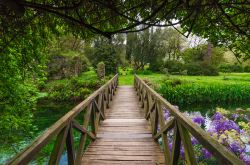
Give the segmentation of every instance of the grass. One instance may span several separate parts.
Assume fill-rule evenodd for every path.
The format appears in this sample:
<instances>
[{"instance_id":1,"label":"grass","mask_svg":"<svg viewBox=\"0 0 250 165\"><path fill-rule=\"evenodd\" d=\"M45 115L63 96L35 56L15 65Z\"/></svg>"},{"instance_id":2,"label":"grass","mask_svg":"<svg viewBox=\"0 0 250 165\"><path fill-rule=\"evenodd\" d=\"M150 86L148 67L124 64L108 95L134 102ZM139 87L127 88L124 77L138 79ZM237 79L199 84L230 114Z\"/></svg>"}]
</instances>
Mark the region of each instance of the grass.
<instances>
[{"instance_id":1,"label":"grass","mask_svg":"<svg viewBox=\"0 0 250 165\"><path fill-rule=\"evenodd\" d=\"M206 103L213 104L217 103L221 104L230 103L228 104L237 103L241 103L246 102L250 100L250 73L222 73L218 76L192 76L174 75L154 74L148 75L139 75L141 78L146 79L151 83L153 88L158 92L162 94L166 99L172 103L179 105L196 104L202 104Z\"/></svg>"},{"instance_id":2,"label":"grass","mask_svg":"<svg viewBox=\"0 0 250 165\"><path fill-rule=\"evenodd\" d=\"M250 73L220 73L220 75L218 76L192 76L176 75L172 75L168 76L163 74L153 73L155 74L147 75L140 75L141 78L145 78L150 80L151 81L155 84L159 84L159 82L161 82L167 79L177 79L192 82L212 83L210 82L217 83L223 83L228 84L226 83L235 84L241 83L244 84L250 84Z\"/></svg>"},{"instance_id":3,"label":"grass","mask_svg":"<svg viewBox=\"0 0 250 165\"><path fill-rule=\"evenodd\" d=\"M250 98L250 73L222 73L218 76L197 76L171 75L167 75L156 73L150 74L138 74L143 79L147 79L155 90L160 93L168 100L173 103L186 105L189 104L218 103L222 104L223 103L238 103L248 101ZM127 74L119 76L119 85L133 85L134 74Z\"/></svg>"},{"instance_id":4,"label":"grass","mask_svg":"<svg viewBox=\"0 0 250 165\"><path fill-rule=\"evenodd\" d=\"M140 77L144 79L148 79L154 83L155 84L159 84L159 82L161 82L167 79L178 79L186 81L195 82L199 82L208 83L213 82L213 83L217 82L219 83L223 83L228 84L226 83L235 84L241 83L244 84L250 84L250 73L220 73L220 75L218 76L194 76L174 75L167 75L156 73L152 73L154 74L147 75L139 74ZM134 75L132 74L128 74L126 75L119 75L119 85L133 85L134 77Z\"/></svg>"},{"instance_id":5,"label":"grass","mask_svg":"<svg viewBox=\"0 0 250 165\"><path fill-rule=\"evenodd\" d=\"M132 87L134 79L134 75L132 74L128 74L130 75L119 75L119 84L120 86L125 85L131 85Z\"/></svg>"}]
</instances>

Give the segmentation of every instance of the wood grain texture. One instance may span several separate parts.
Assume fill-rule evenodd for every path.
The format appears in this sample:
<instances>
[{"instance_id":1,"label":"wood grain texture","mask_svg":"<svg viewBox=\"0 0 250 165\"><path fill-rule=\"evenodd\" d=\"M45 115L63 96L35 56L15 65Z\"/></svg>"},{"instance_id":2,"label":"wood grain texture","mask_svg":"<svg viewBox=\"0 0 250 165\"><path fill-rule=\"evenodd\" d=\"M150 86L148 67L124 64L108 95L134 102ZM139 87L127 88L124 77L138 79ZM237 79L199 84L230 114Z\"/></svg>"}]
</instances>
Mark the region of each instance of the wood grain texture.
<instances>
[{"instance_id":1,"label":"wood grain texture","mask_svg":"<svg viewBox=\"0 0 250 165\"><path fill-rule=\"evenodd\" d=\"M117 89L116 95L114 96L109 109L107 109L105 115L106 119L102 121L99 127L97 134L97 139L89 146L87 150L84 154L82 158L82 164L92 165L93 164L97 165L100 164L107 164L111 165L126 164L132 165L134 164L149 165L164 164L164 155L158 143L153 140L151 132L151 127L147 121L144 117L145 115L144 111L138 101L135 90L132 86L119 86Z\"/></svg>"}]
</instances>

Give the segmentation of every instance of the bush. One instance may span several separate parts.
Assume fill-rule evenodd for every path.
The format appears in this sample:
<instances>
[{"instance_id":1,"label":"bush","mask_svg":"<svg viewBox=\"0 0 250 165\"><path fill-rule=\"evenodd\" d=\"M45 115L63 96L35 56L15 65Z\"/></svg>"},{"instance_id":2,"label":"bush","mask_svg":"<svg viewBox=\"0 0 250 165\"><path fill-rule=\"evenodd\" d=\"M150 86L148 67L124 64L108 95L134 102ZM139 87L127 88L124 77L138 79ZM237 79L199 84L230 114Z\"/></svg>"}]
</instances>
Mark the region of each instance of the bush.
<instances>
[{"instance_id":1,"label":"bush","mask_svg":"<svg viewBox=\"0 0 250 165\"><path fill-rule=\"evenodd\" d=\"M250 66L245 66L244 68L244 72L250 72Z\"/></svg>"},{"instance_id":2,"label":"bush","mask_svg":"<svg viewBox=\"0 0 250 165\"><path fill-rule=\"evenodd\" d=\"M244 69L241 65L237 64L233 65L229 64L223 64L219 66L219 71L222 72L243 72L244 70Z\"/></svg>"},{"instance_id":3,"label":"bush","mask_svg":"<svg viewBox=\"0 0 250 165\"><path fill-rule=\"evenodd\" d=\"M174 74L172 73L180 74L185 68L184 69L184 64L178 61L174 60L168 60L170 61L166 61L163 66L163 68L167 68L169 73Z\"/></svg>"},{"instance_id":4,"label":"bush","mask_svg":"<svg viewBox=\"0 0 250 165\"><path fill-rule=\"evenodd\" d=\"M57 55L54 55L50 56L49 62L47 63L48 79L52 80L56 80L66 78L68 78L72 76L77 76L81 73L88 70L89 63L88 59L85 56L77 54L74 55L76 56Z\"/></svg>"},{"instance_id":5,"label":"bush","mask_svg":"<svg viewBox=\"0 0 250 165\"><path fill-rule=\"evenodd\" d=\"M202 69L200 65L196 63L192 63L194 64L188 64L186 65L187 75L202 75L203 73L202 74Z\"/></svg>"},{"instance_id":6,"label":"bush","mask_svg":"<svg viewBox=\"0 0 250 165\"><path fill-rule=\"evenodd\" d=\"M55 80L48 83L45 88L45 92L48 92L48 99L58 101L68 101L70 100L77 101L85 99L86 97L101 86L106 80L102 80L100 81L97 77L96 73L93 71L90 71L83 73L79 76L77 76L61 80Z\"/></svg>"},{"instance_id":7,"label":"bush","mask_svg":"<svg viewBox=\"0 0 250 165\"><path fill-rule=\"evenodd\" d=\"M187 75L201 75L210 76L214 76L218 75L218 70L215 66L204 63L191 63L193 64L188 64L186 65Z\"/></svg>"},{"instance_id":8,"label":"bush","mask_svg":"<svg viewBox=\"0 0 250 165\"><path fill-rule=\"evenodd\" d=\"M153 74L152 73L152 71L148 70L140 70L135 72L137 73L136 74L149 75Z\"/></svg>"}]
</instances>

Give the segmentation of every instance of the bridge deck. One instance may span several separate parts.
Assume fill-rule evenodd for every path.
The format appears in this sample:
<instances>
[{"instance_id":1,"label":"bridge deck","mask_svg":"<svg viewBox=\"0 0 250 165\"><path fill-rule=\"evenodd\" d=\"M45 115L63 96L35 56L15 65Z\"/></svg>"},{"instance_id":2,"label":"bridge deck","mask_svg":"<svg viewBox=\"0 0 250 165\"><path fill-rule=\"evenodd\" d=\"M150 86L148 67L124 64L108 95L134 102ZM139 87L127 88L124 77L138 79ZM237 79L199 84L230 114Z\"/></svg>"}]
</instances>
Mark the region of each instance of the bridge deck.
<instances>
[{"instance_id":1,"label":"bridge deck","mask_svg":"<svg viewBox=\"0 0 250 165\"><path fill-rule=\"evenodd\" d=\"M100 164L104 165L109 164L127 164L131 165L136 164L147 165L164 164L164 155L160 148L160 146L154 141L152 137L150 125L144 117L143 111L140 107L139 102L134 89L132 86L119 86L115 96L110 107L107 111L106 115L106 119L102 122L99 128L96 141L91 144L85 153L82 159L82 164L90 164L96 165Z\"/></svg>"}]
</instances>

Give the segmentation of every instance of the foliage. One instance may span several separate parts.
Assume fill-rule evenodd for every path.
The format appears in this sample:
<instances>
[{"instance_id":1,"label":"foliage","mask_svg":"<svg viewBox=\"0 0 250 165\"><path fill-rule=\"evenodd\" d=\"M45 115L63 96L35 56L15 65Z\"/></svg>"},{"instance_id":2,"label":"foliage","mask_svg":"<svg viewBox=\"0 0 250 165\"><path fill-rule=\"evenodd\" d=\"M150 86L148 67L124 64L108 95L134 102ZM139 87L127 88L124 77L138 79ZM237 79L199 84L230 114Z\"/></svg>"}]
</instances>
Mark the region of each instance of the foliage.
<instances>
[{"instance_id":1,"label":"foliage","mask_svg":"<svg viewBox=\"0 0 250 165\"><path fill-rule=\"evenodd\" d=\"M180 57L180 51L183 40L180 34L175 30L171 28L160 28L154 29L153 27L142 32L135 34L135 33L127 35L127 40L126 53L128 61L131 61L133 65L135 70L144 70L144 68L148 63L149 65L149 69L153 71L159 71L162 67L164 64L164 59L168 58L168 60L178 60Z\"/></svg>"},{"instance_id":2,"label":"foliage","mask_svg":"<svg viewBox=\"0 0 250 165\"><path fill-rule=\"evenodd\" d=\"M89 47L87 52L86 53L87 57L88 57L95 68L97 67L97 64L101 61L103 61L105 65L105 74L108 75L116 73L118 69L118 59L119 57L115 48L114 44L112 44L112 41L106 38L102 37L95 37L93 41L93 47Z\"/></svg>"},{"instance_id":3,"label":"foliage","mask_svg":"<svg viewBox=\"0 0 250 165\"><path fill-rule=\"evenodd\" d=\"M16 31L11 31L10 22L8 21L4 23L4 27L8 27L4 33L0 33L0 57L1 59L0 74L0 131L3 134L0 138L0 143L11 143L21 139L27 138L31 135L35 128L31 125L32 121L32 113L35 109L36 101L39 96L36 86L43 84L46 76L45 68L46 57L44 47L48 38L51 34L53 27L49 28L46 25L41 27L39 20L34 16L27 16L28 17L21 20L27 22L25 25L21 24L17 25L21 27L25 26L26 27ZM14 136L18 139L13 139L12 133L20 134L20 136ZM2 18L0 18L0 22L3 22Z\"/></svg>"},{"instance_id":4,"label":"foliage","mask_svg":"<svg viewBox=\"0 0 250 165\"><path fill-rule=\"evenodd\" d=\"M175 74L181 74L186 68L185 69L185 64L182 63L182 62L175 60L169 60L165 61L161 69L162 72L164 72L164 69L167 69L168 73Z\"/></svg>"},{"instance_id":5,"label":"foliage","mask_svg":"<svg viewBox=\"0 0 250 165\"><path fill-rule=\"evenodd\" d=\"M153 72L149 70L140 70L135 72L137 73L135 74L145 75L149 75L153 74Z\"/></svg>"},{"instance_id":6,"label":"foliage","mask_svg":"<svg viewBox=\"0 0 250 165\"><path fill-rule=\"evenodd\" d=\"M58 101L70 101L68 100L78 101L82 100L92 93L95 90L103 84L105 80L101 81L98 78L96 74L92 69L91 71L85 72L81 74L81 75L77 77L73 77L69 79L65 79L52 81L47 83L44 88L43 91L48 93L47 99Z\"/></svg>"},{"instance_id":7,"label":"foliage","mask_svg":"<svg viewBox=\"0 0 250 165\"><path fill-rule=\"evenodd\" d=\"M73 76L77 76L82 72L87 71L88 68L90 64L89 65L89 60L82 54L77 53L79 52L70 52L70 56L68 51L68 53L63 52L65 53L61 54L55 55L50 55L47 64L48 79L60 79L67 78Z\"/></svg>"},{"instance_id":8,"label":"foliage","mask_svg":"<svg viewBox=\"0 0 250 165\"><path fill-rule=\"evenodd\" d=\"M242 85L241 83L237 84L233 84L227 83L225 86L225 83L217 84L219 83L202 83L184 82L180 84L182 85L173 86L167 82L165 84L161 85L160 89L157 90L161 93L162 93L165 98L171 102L181 104L207 103L230 103L241 102L246 101L250 99L250 93L249 95L250 89L250 85Z\"/></svg>"},{"instance_id":9,"label":"foliage","mask_svg":"<svg viewBox=\"0 0 250 165\"><path fill-rule=\"evenodd\" d=\"M215 66L207 64L208 63L202 62L200 63L191 63L186 65L185 67L187 71L187 75L201 75L210 76L214 76L218 75L218 70Z\"/></svg>"},{"instance_id":10,"label":"foliage","mask_svg":"<svg viewBox=\"0 0 250 165\"><path fill-rule=\"evenodd\" d=\"M244 70L243 66L242 66L238 64L231 65L229 64L222 64L219 66L219 70L222 72L243 72Z\"/></svg>"},{"instance_id":11,"label":"foliage","mask_svg":"<svg viewBox=\"0 0 250 165\"><path fill-rule=\"evenodd\" d=\"M143 78L147 78L159 93L161 93L166 99L172 103L177 104L185 105L189 104L208 103L238 103L248 101L250 98L249 91L250 87L249 80L249 74L245 73L229 74L223 74L220 76L211 77L207 76L176 76L172 75L170 76L166 76L162 74L155 74L150 75L139 75ZM227 79L224 79L226 75Z\"/></svg>"},{"instance_id":12,"label":"foliage","mask_svg":"<svg viewBox=\"0 0 250 165\"><path fill-rule=\"evenodd\" d=\"M16 1L3 1L0 6L1 12L0 11L1 20L0 24L4 32L10 29L14 31L21 28L20 26L13 26L18 19L36 15L39 20L45 20L52 26L60 23L76 34L80 34L84 37L88 37L94 33L100 34L109 38L114 34L122 32L125 33L144 30L152 26L167 26L172 27L179 23L187 36L192 32L204 38L209 38L209 40L215 44L225 44L237 54L249 57L249 20L248 1L237 1L233 3L225 0L212 2L207 0L197 1L199 0L189 1L173 1L169 2L161 1L153 3L150 1L137 0L102 2L95 2L90 1L85 3L66 0L56 1L58 0L49 0L32 2L23 0L22 2ZM21 21L18 25L25 25L25 22ZM9 22L10 26L4 23Z\"/></svg>"}]
</instances>

